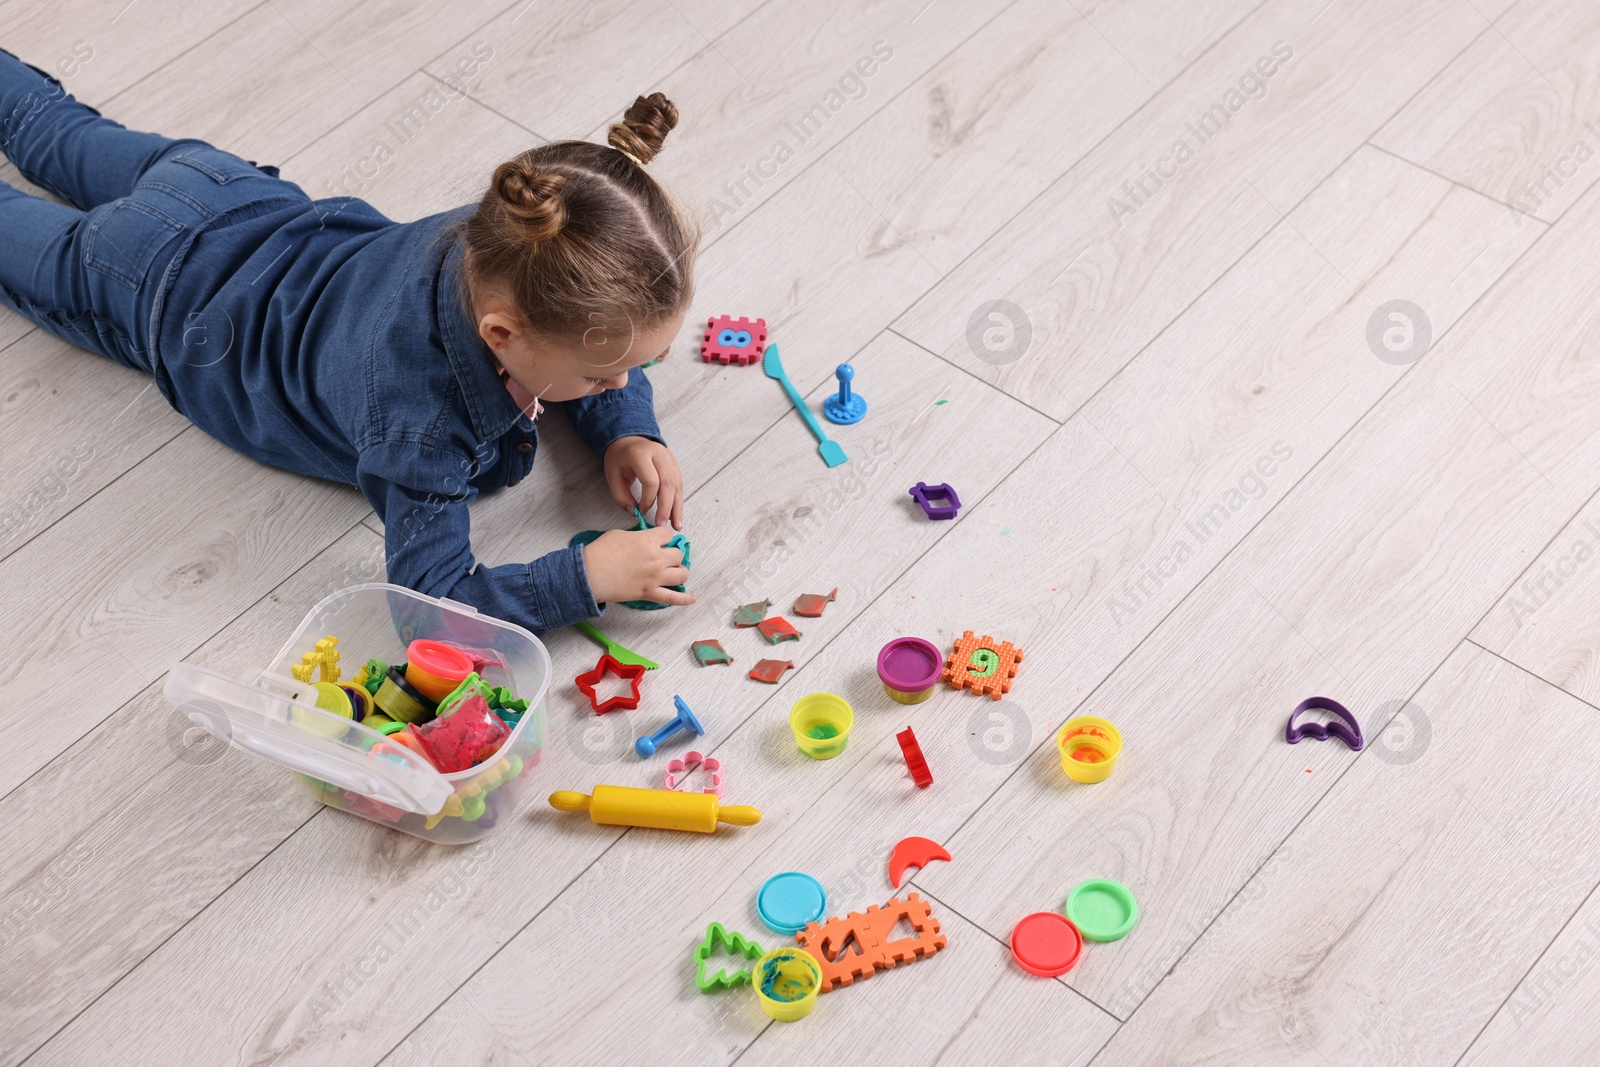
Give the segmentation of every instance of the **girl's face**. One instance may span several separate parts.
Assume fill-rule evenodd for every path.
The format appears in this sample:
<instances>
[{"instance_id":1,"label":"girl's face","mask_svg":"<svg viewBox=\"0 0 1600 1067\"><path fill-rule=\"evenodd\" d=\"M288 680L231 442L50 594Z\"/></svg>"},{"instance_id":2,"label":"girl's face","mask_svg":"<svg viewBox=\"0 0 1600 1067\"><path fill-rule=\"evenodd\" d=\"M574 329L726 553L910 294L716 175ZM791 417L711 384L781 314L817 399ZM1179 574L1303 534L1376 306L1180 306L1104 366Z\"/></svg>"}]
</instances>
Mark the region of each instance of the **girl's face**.
<instances>
[{"instance_id":1,"label":"girl's face","mask_svg":"<svg viewBox=\"0 0 1600 1067\"><path fill-rule=\"evenodd\" d=\"M532 335L523 324L520 316L503 307L479 313L479 333L496 359L501 376L521 407L531 416L536 412L532 400L565 401L626 386L630 369L666 356L672 339L681 331L684 313L649 328L634 328L618 334L602 327L591 328L579 341L557 341Z\"/></svg>"}]
</instances>

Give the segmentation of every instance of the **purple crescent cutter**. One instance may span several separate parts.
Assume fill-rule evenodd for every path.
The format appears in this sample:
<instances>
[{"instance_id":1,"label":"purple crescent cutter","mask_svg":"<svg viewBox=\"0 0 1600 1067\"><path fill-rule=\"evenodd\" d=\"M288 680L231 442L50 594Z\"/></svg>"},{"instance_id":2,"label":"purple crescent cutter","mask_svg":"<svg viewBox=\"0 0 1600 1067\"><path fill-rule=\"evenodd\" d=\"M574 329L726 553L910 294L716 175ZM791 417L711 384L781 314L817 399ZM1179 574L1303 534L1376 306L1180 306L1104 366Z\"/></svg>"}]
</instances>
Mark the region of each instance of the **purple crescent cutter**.
<instances>
[{"instance_id":1,"label":"purple crescent cutter","mask_svg":"<svg viewBox=\"0 0 1600 1067\"><path fill-rule=\"evenodd\" d=\"M930 697L942 674L945 658L939 648L928 641L917 637L901 637L892 640L882 647L877 658L877 671L887 695L898 702L908 704L920 702Z\"/></svg>"},{"instance_id":2,"label":"purple crescent cutter","mask_svg":"<svg viewBox=\"0 0 1600 1067\"><path fill-rule=\"evenodd\" d=\"M1294 744L1307 737L1318 740L1326 740L1330 735L1339 738L1353 751L1360 751L1364 743L1359 723L1353 715L1339 702L1327 697L1314 696L1299 703L1287 721L1285 733L1287 743ZM1296 723L1296 719L1308 710L1323 710L1338 716L1345 722L1309 722L1302 725Z\"/></svg>"}]
</instances>

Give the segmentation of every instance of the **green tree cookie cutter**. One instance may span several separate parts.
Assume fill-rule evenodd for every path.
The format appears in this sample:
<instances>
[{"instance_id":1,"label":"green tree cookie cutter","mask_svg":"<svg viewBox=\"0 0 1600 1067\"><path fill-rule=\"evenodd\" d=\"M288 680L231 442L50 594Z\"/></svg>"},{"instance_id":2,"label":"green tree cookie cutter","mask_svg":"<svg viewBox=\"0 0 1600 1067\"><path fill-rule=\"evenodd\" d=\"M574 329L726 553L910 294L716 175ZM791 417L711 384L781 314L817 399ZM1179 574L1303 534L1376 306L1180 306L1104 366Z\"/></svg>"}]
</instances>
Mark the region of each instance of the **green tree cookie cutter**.
<instances>
[{"instance_id":1,"label":"green tree cookie cutter","mask_svg":"<svg viewBox=\"0 0 1600 1067\"><path fill-rule=\"evenodd\" d=\"M724 951L753 962L765 954L765 949L738 932L729 932L720 922L712 922L708 927L703 941L694 951L696 966L695 984L702 994L728 989L750 980L752 970L745 968L731 972L721 969L707 978L707 962L712 953L720 946Z\"/></svg>"}]
</instances>

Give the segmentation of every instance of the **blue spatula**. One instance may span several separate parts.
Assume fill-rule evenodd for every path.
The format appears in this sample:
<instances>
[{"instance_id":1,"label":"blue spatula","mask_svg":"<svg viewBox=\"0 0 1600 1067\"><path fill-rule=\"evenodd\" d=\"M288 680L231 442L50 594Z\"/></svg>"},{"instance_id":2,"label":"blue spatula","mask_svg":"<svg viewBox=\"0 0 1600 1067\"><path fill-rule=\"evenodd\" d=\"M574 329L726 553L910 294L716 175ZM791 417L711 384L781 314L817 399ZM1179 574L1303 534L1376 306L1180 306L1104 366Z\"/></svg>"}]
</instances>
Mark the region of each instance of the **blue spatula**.
<instances>
[{"instance_id":1,"label":"blue spatula","mask_svg":"<svg viewBox=\"0 0 1600 1067\"><path fill-rule=\"evenodd\" d=\"M829 439L797 390L788 378L781 362L778 347L770 343L765 349L762 365L765 374L781 383L789 398L819 443L818 449L827 466L831 468L847 462L847 457L841 445Z\"/></svg>"}]
</instances>

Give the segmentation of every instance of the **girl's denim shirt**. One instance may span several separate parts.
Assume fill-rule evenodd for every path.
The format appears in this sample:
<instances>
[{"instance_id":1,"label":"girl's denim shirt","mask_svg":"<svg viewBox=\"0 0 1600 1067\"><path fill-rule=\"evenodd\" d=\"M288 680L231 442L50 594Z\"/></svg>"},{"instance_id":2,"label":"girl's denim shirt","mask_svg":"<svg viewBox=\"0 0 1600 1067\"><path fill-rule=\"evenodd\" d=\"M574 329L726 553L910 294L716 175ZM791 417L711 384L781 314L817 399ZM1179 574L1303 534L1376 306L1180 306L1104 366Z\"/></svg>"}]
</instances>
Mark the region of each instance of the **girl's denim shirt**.
<instances>
[{"instance_id":1,"label":"girl's denim shirt","mask_svg":"<svg viewBox=\"0 0 1600 1067\"><path fill-rule=\"evenodd\" d=\"M479 567L471 548L468 505L480 492L517 484L531 471L538 443L537 431L500 380L460 296L463 245L451 227L473 211L469 206L400 225L357 198L312 201L288 199L251 204L189 231L164 274L150 319L156 381L169 402L209 435L258 460L304 474L357 485L384 524L388 580L436 597L447 597L540 633L602 612L589 587L580 546L564 548L528 563ZM646 374L635 368L626 387L562 404L576 432L598 455L620 437L637 434L661 441Z\"/></svg>"}]
</instances>

